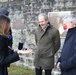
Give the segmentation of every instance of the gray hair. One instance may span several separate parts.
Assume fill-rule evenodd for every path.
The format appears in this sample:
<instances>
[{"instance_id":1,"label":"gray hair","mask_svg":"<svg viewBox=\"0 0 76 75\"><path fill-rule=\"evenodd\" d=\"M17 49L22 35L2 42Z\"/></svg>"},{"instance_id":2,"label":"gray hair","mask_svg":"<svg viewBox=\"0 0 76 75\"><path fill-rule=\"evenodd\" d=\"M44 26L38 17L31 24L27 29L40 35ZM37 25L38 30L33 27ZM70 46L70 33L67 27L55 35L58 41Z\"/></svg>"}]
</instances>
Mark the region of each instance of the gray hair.
<instances>
[{"instance_id":1,"label":"gray hair","mask_svg":"<svg viewBox=\"0 0 76 75\"><path fill-rule=\"evenodd\" d=\"M43 13L42 13L38 15L38 18L43 16L47 22L48 19L48 15L47 15Z\"/></svg>"},{"instance_id":2,"label":"gray hair","mask_svg":"<svg viewBox=\"0 0 76 75\"><path fill-rule=\"evenodd\" d=\"M63 17L62 21L65 20L68 22L74 22L75 25L76 23L76 18L71 14L69 15L67 15Z\"/></svg>"}]
</instances>

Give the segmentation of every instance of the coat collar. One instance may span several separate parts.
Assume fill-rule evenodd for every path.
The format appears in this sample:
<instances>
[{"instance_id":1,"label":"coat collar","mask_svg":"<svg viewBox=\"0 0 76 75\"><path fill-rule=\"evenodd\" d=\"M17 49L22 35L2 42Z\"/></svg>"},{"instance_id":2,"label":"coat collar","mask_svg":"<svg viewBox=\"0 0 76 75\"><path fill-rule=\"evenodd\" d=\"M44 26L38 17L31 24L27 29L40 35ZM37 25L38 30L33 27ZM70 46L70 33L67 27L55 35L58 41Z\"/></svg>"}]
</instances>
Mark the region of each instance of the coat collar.
<instances>
[{"instance_id":1,"label":"coat collar","mask_svg":"<svg viewBox=\"0 0 76 75\"><path fill-rule=\"evenodd\" d=\"M67 33L66 37L65 42L67 41L69 37L72 37L70 36L74 34L75 36L76 34L76 27L72 27L74 28L70 28Z\"/></svg>"},{"instance_id":2,"label":"coat collar","mask_svg":"<svg viewBox=\"0 0 76 75\"><path fill-rule=\"evenodd\" d=\"M49 24L51 23L49 21L47 24L48 28L47 26L46 31L47 29L52 27L54 25ZM38 27L40 31L44 31L43 30L40 25L39 23L39 27Z\"/></svg>"},{"instance_id":3,"label":"coat collar","mask_svg":"<svg viewBox=\"0 0 76 75\"><path fill-rule=\"evenodd\" d=\"M73 31L71 32L76 31L76 27L72 27L74 28L71 28L67 31L70 31L68 32Z\"/></svg>"},{"instance_id":4,"label":"coat collar","mask_svg":"<svg viewBox=\"0 0 76 75\"><path fill-rule=\"evenodd\" d=\"M38 30L39 34L38 38L39 37L40 40L49 28L52 28L52 24L51 26L50 22L46 23L48 24L48 26L44 32L40 25L39 24Z\"/></svg>"}]
</instances>

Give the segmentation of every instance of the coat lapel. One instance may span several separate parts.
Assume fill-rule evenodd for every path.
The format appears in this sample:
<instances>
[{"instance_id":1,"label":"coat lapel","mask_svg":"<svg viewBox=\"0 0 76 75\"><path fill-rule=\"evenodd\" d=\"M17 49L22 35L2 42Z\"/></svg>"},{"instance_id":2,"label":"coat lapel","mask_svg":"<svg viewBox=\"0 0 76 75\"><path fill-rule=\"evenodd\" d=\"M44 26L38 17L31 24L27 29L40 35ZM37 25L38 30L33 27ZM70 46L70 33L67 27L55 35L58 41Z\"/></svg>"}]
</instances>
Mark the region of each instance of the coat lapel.
<instances>
[{"instance_id":1,"label":"coat lapel","mask_svg":"<svg viewBox=\"0 0 76 75\"><path fill-rule=\"evenodd\" d=\"M38 34L39 36L38 35L39 39L39 41L46 32L49 27L51 27L50 23L48 23L48 26L44 32L43 30L40 26L39 24L38 30Z\"/></svg>"},{"instance_id":2,"label":"coat lapel","mask_svg":"<svg viewBox=\"0 0 76 75\"><path fill-rule=\"evenodd\" d=\"M71 38L72 34L76 31L74 31L76 28L75 29L73 28L71 29L69 29L66 36L65 43L69 38L70 36ZM73 29L74 29L74 30L73 31Z\"/></svg>"},{"instance_id":3,"label":"coat lapel","mask_svg":"<svg viewBox=\"0 0 76 75\"><path fill-rule=\"evenodd\" d=\"M38 38L39 36L39 41L41 39L45 32L46 31L43 31L40 27L39 29L38 36L39 34Z\"/></svg>"}]
</instances>

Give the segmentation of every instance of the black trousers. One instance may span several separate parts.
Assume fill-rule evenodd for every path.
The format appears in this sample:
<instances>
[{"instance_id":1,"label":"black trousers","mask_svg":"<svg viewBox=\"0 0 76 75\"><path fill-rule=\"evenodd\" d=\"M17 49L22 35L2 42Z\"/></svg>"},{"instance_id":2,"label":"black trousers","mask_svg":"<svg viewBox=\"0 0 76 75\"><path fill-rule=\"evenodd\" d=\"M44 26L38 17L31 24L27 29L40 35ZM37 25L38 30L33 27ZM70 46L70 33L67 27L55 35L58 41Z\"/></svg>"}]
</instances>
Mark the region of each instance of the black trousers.
<instances>
[{"instance_id":1,"label":"black trousers","mask_svg":"<svg viewBox=\"0 0 76 75\"><path fill-rule=\"evenodd\" d=\"M35 68L36 75L42 75L42 69L41 68L37 69L39 68ZM51 75L51 73L52 69L49 69L45 70L45 75Z\"/></svg>"}]
</instances>

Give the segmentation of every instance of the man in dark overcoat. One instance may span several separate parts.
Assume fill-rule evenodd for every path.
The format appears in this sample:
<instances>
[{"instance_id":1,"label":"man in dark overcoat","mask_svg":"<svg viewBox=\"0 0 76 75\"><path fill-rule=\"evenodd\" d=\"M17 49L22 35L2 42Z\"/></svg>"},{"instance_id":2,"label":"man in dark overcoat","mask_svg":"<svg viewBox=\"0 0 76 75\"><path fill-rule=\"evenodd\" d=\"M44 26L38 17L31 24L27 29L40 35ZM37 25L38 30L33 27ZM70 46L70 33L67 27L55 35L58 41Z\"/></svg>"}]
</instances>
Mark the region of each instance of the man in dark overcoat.
<instances>
[{"instance_id":1,"label":"man in dark overcoat","mask_svg":"<svg viewBox=\"0 0 76 75\"><path fill-rule=\"evenodd\" d=\"M76 75L76 29L75 22L76 22L74 17L71 15L66 15L63 19L63 25L66 25L67 27L67 33L64 44L62 49L61 56L58 60L57 68L60 70L61 70L61 75Z\"/></svg>"}]
</instances>

